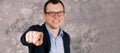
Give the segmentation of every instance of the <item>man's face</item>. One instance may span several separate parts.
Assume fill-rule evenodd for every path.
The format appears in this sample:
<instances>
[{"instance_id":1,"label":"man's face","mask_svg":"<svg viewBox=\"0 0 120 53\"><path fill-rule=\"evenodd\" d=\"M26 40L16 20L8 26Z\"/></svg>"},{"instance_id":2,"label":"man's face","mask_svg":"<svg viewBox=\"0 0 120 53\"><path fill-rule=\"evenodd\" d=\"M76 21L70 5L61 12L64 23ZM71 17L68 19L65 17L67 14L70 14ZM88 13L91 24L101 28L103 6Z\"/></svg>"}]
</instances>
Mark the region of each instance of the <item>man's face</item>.
<instances>
[{"instance_id":1,"label":"man's face","mask_svg":"<svg viewBox=\"0 0 120 53\"><path fill-rule=\"evenodd\" d=\"M55 4L50 3L47 5L46 12L45 14L44 12L44 17L47 25L52 28L55 29L60 28L60 26L62 23L64 19L64 11L63 7L61 3Z\"/></svg>"}]
</instances>

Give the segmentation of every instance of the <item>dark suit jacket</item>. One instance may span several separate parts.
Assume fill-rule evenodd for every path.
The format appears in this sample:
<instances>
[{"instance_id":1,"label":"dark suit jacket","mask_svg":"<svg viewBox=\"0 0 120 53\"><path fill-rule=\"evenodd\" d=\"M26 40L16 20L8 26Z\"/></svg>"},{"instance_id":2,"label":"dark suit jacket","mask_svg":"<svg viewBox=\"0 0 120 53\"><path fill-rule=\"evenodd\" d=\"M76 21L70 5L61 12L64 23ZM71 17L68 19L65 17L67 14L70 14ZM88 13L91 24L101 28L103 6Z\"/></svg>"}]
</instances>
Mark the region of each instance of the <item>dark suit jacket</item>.
<instances>
[{"instance_id":1,"label":"dark suit jacket","mask_svg":"<svg viewBox=\"0 0 120 53\"><path fill-rule=\"evenodd\" d=\"M51 45L50 38L47 30L45 26L45 24L41 25L43 26L38 25L34 25L29 28L21 37L21 40L22 44L28 46L29 50L29 53L49 53ZM43 32L44 33L43 44L40 46L35 46L35 45L31 43L27 43L25 39L25 36L28 31L36 31ZM62 38L63 38L64 50L65 53L70 53L70 39L69 35L65 32L63 30L63 34L64 34Z\"/></svg>"}]
</instances>

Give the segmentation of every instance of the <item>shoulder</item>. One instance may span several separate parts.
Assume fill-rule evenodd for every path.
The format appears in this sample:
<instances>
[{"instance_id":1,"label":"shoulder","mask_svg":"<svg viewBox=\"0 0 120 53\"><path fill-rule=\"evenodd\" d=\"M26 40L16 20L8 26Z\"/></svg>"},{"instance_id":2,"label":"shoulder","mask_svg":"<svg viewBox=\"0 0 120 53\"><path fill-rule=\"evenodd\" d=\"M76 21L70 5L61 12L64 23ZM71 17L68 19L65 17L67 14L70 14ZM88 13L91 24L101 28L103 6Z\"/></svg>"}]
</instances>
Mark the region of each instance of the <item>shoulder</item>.
<instances>
[{"instance_id":1,"label":"shoulder","mask_svg":"<svg viewBox=\"0 0 120 53\"><path fill-rule=\"evenodd\" d=\"M64 37L66 37L70 39L70 36L67 32L63 31Z\"/></svg>"},{"instance_id":2,"label":"shoulder","mask_svg":"<svg viewBox=\"0 0 120 53\"><path fill-rule=\"evenodd\" d=\"M69 34L63 30L64 35L68 35L69 37Z\"/></svg>"},{"instance_id":3,"label":"shoulder","mask_svg":"<svg viewBox=\"0 0 120 53\"><path fill-rule=\"evenodd\" d=\"M37 24L36 25L32 25L28 28L37 28L35 27L39 28L41 26Z\"/></svg>"},{"instance_id":4,"label":"shoulder","mask_svg":"<svg viewBox=\"0 0 120 53\"><path fill-rule=\"evenodd\" d=\"M36 25L32 25L28 28L30 29L28 30L37 31L41 30L41 26L37 24Z\"/></svg>"},{"instance_id":5,"label":"shoulder","mask_svg":"<svg viewBox=\"0 0 120 53\"><path fill-rule=\"evenodd\" d=\"M63 39L67 44L68 46L70 43L70 39L71 39L69 34L67 32L63 31L63 35L64 33L63 38Z\"/></svg>"}]
</instances>

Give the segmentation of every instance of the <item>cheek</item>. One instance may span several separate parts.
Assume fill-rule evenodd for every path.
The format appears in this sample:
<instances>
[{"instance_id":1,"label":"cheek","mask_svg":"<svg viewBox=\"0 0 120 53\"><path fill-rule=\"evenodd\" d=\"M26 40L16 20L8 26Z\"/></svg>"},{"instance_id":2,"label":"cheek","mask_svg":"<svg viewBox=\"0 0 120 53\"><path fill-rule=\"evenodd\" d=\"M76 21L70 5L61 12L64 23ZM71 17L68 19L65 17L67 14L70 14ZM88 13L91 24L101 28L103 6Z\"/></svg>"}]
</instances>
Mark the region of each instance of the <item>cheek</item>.
<instances>
[{"instance_id":1,"label":"cheek","mask_svg":"<svg viewBox=\"0 0 120 53\"><path fill-rule=\"evenodd\" d=\"M51 20L50 17L46 16L45 19L45 21L47 21Z\"/></svg>"},{"instance_id":2,"label":"cheek","mask_svg":"<svg viewBox=\"0 0 120 53\"><path fill-rule=\"evenodd\" d=\"M64 20L64 17L62 15L61 20Z\"/></svg>"}]
</instances>

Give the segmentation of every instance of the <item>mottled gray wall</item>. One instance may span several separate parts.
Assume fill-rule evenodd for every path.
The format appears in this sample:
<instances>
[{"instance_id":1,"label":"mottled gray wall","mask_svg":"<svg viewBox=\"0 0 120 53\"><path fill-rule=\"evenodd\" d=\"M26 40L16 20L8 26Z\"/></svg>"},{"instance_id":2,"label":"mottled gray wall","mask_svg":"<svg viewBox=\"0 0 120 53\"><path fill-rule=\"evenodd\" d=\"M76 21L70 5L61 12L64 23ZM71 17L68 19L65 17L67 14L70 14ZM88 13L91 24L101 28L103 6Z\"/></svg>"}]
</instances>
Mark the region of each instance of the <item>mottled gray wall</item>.
<instances>
[{"instance_id":1,"label":"mottled gray wall","mask_svg":"<svg viewBox=\"0 0 120 53\"><path fill-rule=\"evenodd\" d=\"M66 13L65 22L62 27L62 28L70 34L71 38L71 53L120 53L120 15L120 0L63 0L64 3L66 8ZM23 32L30 26L34 24L40 24L44 23L43 17L42 17L44 2L45 4L46 0L0 0L0 53L27 53L28 51L27 47L22 45L20 42L20 38Z\"/></svg>"}]
</instances>

